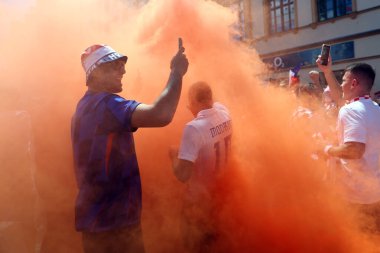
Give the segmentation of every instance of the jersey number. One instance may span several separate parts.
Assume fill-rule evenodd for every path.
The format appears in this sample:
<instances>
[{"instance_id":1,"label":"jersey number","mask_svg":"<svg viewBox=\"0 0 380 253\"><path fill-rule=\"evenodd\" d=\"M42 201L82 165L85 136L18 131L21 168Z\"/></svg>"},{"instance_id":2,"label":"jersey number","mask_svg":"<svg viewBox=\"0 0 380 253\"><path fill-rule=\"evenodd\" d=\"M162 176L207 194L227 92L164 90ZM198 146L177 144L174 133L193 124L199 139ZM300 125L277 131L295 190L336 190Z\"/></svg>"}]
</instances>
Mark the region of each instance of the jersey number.
<instances>
[{"instance_id":1,"label":"jersey number","mask_svg":"<svg viewBox=\"0 0 380 253\"><path fill-rule=\"evenodd\" d=\"M220 167L221 152L220 151L221 146L220 142L222 141L219 141L214 144L215 153L216 157L215 162L215 168L217 171ZM231 135L229 135L224 138L224 151L225 155L224 160L225 164L226 164L228 160L229 152L231 144Z\"/></svg>"}]
</instances>

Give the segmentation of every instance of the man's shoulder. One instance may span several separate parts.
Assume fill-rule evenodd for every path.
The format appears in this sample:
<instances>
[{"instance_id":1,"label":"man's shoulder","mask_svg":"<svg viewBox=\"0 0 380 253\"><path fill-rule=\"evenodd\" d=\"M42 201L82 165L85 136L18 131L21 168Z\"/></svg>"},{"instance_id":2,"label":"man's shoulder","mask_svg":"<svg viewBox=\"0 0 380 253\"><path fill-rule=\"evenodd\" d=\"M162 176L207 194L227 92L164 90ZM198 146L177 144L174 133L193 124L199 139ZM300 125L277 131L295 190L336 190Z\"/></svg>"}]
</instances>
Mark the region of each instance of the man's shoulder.
<instances>
[{"instance_id":1,"label":"man's shoulder","mask_svg":"<svg viewBox=\"0 0 380 253\"><path fill-rule=\"evenodd\" d=\"M95 101L101 102L107 104L108 107L110 108L114 108L120 106L130 106L137 107L137 106L139 103L138 102L134 100L130 100L120 96L120 95L112 93L106 92L100 92L94 95L95 97L96 95Z\"/></svg>"},{"instance_id":2,"label":"man's shoulder","mask_svg":"<svg viewBox=\"0 0 380 253\"><path fill-rule=\"evenodd\" d=\"M363 103L360 101L352 101L354 102L347 103L341 107L341 110L353 111L358 110L363 107Z\"/></svg>"},{"instance_id":3,"label":"man's shoulder","mask_svg":"<svg viewBox=\"0 0 380 253\"><path fill-rule=\"evenodd\" d=\"M91 112L95 112L99 113L100 111L104 111L108 110L113 112L124 111L133 111L137 107L139 103L134 100L128 100L116 94L107 92L94 92L88 91L82 98L79 102L77 108L77 113L81 114L85 114Z\"/></svg>"},{"instance_id":4,"label":"man's shoulder","mask_svg":"<svg viewBox=\"0 0 380 253\"><path fill-rule=\"evenodd\" d=\"M185 129L189 129L193 130L194 129L198 129L199 127L199 119L195 118L194 119L190 121L185 124Z\"/></svg>"},{"instance_id":5,"label":"man's shoulder","mask_svg":"<svg viewBox=\"0 0 380 253\"><path fill-rule=\"evenodd\" d=\"M195 136L198 136L203 135L204 131L208 131L207 130L208 123L207 125L208 119L202 118L194 118L194 119L186 123L185 126L184 131L188 133L190 133Z\"/></svg>"},{"instance_id":6,"label":"man's shoulder","mask_svg":"<svg viewBox=\"0 0 380 253\"><path fill-rule=\"evenodd\" d=\"M183 136L186 136L186 139L190 140L188 139L196 140L200 139L202 135L202 131L200 127L192 121L191 121L187 123L186 123L183 130Z\"/></svg>"},{"instance_id":7,"label":"man's shoulder","mask_svg":"<svg viewBox=\"0 0 380 253\"><path fill-rule=\"evenodd\" d=\"M82 98L81 97L80 103L96 103L102 101L104 98L109 97L116 94L114 94L106 92L99 92L87 91Z\"/></svg>"},{"instance_id":8,"label":"man's shoulder","mask_svg":"<svg viewBox=\"0 0 380 253\"><path fill-rule=\"evenodd\" d=\"M339 114L341 117L345 117L347 115L356 114L360 112L358 105L356 105L353 103L348 103L350 104L346 104L342 106L339 110Z\"/></svg>"},{"instance_id":9,"label":"man's shoulder","mask_svg":"<svg viewBox=\"0 0 380 253\"><path fill-rule=\"evenodd\" d=\"M366 109L364 108L374 107L378 107L372 100L368 99L369 100L364 100L354 101L350 103L346 104L343 106L342 106L340 110L349 111L362 111ZM380 112L380 108L379 106L379 110Z\"/></svg>"},{"instance_id":10,"label":"man's shoulder","mask_svg":"<svg viewBox=\"0 0 380 253\"><path fill-rule=\"evenodd\" d=\"M213 104L213 108L217 110L218 111L222 111L228 114L230 113L227 107L221 103L220 102L216 102Z\"/></svg>"},{"instance_id":11,"label":"man's shoulder","mask_svg":"<svg viewBox=\"0 0 380 253\"><path fill-rule=\"evenodd\" d=\"M340 108L339 112L340 118L349 118L353 119L366 118L371 117L375 115L380 115L380 108L373 108L372 101L368 100L369 101L355 101L351 103L345 105Z\"/></svg>"}]
</instances>

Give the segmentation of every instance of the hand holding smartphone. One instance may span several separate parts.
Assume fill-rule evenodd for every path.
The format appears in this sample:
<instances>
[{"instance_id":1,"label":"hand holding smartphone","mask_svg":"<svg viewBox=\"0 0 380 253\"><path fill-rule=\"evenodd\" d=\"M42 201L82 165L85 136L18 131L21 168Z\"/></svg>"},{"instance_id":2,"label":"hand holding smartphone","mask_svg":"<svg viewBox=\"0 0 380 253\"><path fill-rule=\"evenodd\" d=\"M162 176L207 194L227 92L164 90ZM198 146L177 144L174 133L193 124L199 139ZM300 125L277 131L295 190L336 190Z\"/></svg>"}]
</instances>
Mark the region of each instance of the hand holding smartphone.
<instances>
[{"instance_id":1,"label":"hand holding smartphone","mask_svg":"<svg viewBox=\"0 0 380 253\"><path fill-rule=\"evenodd\" d=\"M172 70L175 69L183 76L187 71L188 66L189 64L185 54L183 54L185 50L184 46L183 48L183 43L182 38L179 37L178 40L178 51L171 61L170 67Z\"/></svg>"},{"instance_id":2,"label":"hand holding smartphone","mask_svg":"<svg viewBox=\"0 0 380 253\"><path fill-rule=\"evenodd\" d=\"M321 65L327 66L328 64L328 60L330 53L330 47L332 46L325 44L322 45L321 54Z\"/></svg>"}]
</instances>

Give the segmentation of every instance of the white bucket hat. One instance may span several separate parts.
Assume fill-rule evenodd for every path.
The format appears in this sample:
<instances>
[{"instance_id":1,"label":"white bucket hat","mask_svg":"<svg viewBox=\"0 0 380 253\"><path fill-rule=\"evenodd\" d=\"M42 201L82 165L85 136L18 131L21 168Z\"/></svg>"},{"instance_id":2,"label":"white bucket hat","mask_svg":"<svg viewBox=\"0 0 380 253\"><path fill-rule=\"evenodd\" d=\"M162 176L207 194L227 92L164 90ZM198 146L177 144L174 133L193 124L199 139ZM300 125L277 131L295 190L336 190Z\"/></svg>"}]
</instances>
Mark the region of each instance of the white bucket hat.
<instances>
[{"instance_id":1,"label":"white bucket hat","mask_svg":"<svg viewBox=\"0 0 380 253\"><path fill-rule=\"evenodd\" d=\"M107 62L114 61L120 59L125 60L123 61L127 62L128 57L121 54L117 52L109 46L107 45L101 45L97 44L89 47L82 53L81 58L82 65L86 74L86 79L87 81L92 71L101 64Z\"/></svg>"}]
</instances>

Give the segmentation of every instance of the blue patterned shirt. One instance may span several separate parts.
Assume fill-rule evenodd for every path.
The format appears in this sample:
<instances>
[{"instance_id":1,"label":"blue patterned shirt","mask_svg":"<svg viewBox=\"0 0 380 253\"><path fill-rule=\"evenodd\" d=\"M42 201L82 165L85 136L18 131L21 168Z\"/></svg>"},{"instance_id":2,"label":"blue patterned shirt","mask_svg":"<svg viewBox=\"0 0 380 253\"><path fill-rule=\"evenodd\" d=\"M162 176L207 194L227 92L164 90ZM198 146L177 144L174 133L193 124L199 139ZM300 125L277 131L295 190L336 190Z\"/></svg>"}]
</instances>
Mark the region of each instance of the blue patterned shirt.
<instances>
[{"instance_id":1,"label":"blue patterned shirt","mask_svg":"<svg viewBox=\"0 0 380 253\"><path fill-rule=\"evenodd\" d=\"M72 120L72 138L75 172L79 190L76 201L75 214L76 229L79 231L98 232L139 224L141 216L141 182L132 133L137 130L131 127L131 117L139 103L133 100L127 100L113 93L87 91L83 98L79 102Z\"/></svg>"}]
</instances>

